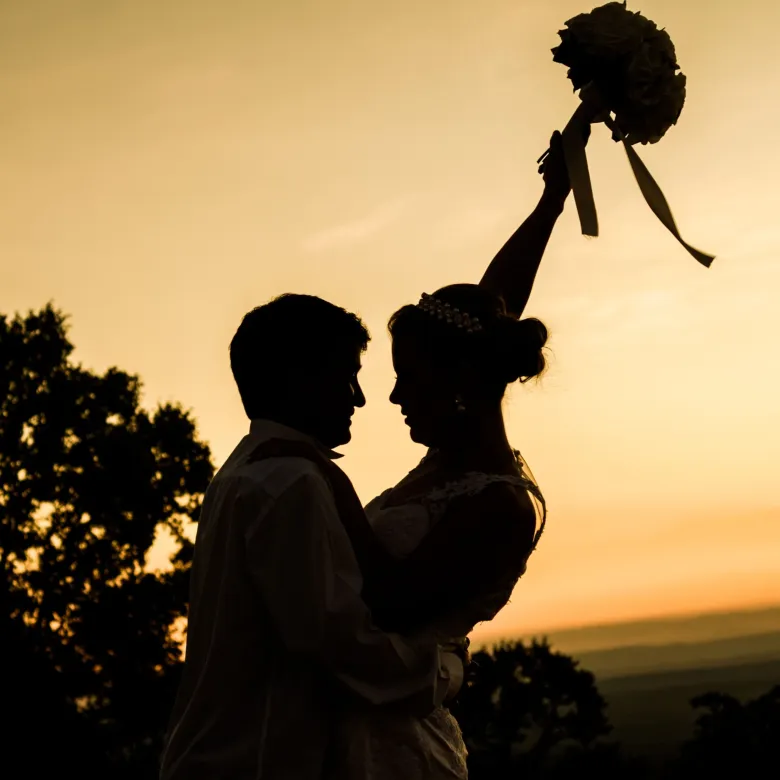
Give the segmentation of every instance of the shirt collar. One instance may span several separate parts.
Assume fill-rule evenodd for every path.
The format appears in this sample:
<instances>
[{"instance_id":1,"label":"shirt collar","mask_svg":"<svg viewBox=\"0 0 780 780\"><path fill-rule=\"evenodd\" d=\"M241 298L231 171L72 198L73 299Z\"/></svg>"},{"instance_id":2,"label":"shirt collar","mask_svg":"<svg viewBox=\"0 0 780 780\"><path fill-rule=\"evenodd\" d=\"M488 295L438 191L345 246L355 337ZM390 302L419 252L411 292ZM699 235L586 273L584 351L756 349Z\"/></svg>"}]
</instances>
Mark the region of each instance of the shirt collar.
<instances>
[{"instance_id":1,"label":"shirt collar","mask_svg":"<svg viewBox=\"0 0 780 780\"><path fill-rule=\"evenodd\" d=\"M311 444L317 448L331 460L335 460L344 456L326 447L317 439L293 428L278 422L267 419L252 419L250 423L250 435L256 437L264 439L277 438L295 441L302 441Z\"/></svg>"}]
</instances>

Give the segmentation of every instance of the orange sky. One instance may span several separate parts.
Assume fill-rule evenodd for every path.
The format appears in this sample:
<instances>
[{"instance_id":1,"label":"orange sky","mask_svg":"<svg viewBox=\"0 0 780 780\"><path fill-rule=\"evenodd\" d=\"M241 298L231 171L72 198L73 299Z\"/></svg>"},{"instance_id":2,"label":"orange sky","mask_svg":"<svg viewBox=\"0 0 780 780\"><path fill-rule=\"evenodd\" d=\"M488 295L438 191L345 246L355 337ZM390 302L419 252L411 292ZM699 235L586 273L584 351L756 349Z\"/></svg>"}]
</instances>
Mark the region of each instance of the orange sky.
<instances>
[{"instance_id":1,"label":"orange sky","mask_svg":"<svg viewBox=\"0 0 780 780\"><path fill-rule=\"evenodd\" d=\"M259 2L181 0L114 3L28 0L0 5L0 202L1 312L26 310L52 300L71 315L78 359L100 371L113 363L143 376L148 404L175 399L192 408L219 464L247 427L226 359L229 340L244 311L284 290L315 293L360 312L375 335L363 371L368 400L343 463L365 500L397 480L422 454L388 400L393 378L384 323L395 308L445 283L477 280L491 257L534 204L541 186L534 161L576 106L564 69L550 60L561 22L591 6L568 0L504 0L373 3L354 0ZM602 236L583 239L571 205L558 225L528 310L552 329L553 365L541 384L514 389L507 404L510 438L529 460L551 508L547 534L511 604L483 634L780 600L780 479L780 363L778 359L780 250L777 204L780 69L775 40L780 11L776 3L648 0L634 7L670 30L689 81L688 101L680 122L659 145L639 152L665 190L686 240L719 256L708 272L687 255L648 211L633 181L623 151L596 127L589 154Z\"/></svg>"}]
</instances>

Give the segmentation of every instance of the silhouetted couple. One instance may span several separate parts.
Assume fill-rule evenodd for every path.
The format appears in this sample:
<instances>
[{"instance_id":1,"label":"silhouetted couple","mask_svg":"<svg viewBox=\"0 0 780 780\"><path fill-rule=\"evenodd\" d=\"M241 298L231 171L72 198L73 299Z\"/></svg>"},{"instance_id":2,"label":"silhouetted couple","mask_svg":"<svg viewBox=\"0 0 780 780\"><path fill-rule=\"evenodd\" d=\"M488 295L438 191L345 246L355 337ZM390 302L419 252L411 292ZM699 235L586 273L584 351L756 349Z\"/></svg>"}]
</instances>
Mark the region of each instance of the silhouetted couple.
<instances>
[{"instance_id":1,"label":"silhouetted couple","mask_svg":"<svg viewBox=\"0 0 780 780\"><path fill-rule=\"evenodd\" d=\"M397 378L390 400L400 408L413 440L429 448L420 465L363 509L332 448L349 443L351 418L366 402L357 377L370 336L359 317L316 297L286 294L246 314L230 346L231 366L251 428L216 475L206 494L195 544L185 666L163 761L162 780L435 780L467 777L466 750L458 725L447 707L462 686L468 634L478 622L490 620L506 604L542 532L545 513L541 494L518 452L507 442L501 402L508 385L542 373L547 329L537 319L521 319L544 249L570 189L558 134L544 168L545 189L538 206L494 258L479 285L453 284L400 309L390 319L393 361Z\"/></svg>"}]
</instances>

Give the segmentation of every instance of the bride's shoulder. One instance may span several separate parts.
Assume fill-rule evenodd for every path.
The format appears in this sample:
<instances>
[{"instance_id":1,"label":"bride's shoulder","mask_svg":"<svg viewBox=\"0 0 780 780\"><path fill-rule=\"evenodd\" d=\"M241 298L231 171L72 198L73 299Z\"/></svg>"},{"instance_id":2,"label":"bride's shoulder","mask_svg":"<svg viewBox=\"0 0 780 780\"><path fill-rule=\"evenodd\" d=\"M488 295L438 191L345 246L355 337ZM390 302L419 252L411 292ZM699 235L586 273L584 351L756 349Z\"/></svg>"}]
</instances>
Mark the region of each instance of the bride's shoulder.
<instances>
[{"instance_id":1,"label":"bride's shoulder","mask_svg":"<svg viewBox=\"0 0 780 780\"><path fill-rule=\"evenodd\" d=\"M475 475L475 481L474 489L470 491L464 491L463 498L464 502L473 507L478 505L484 510L492 510L497 513L517 516L529 514L535 516L533 506L525 486L513 480L497 478L491 479L491 474L483 479L476 478L486 475Z\"/></svg>"},{"instance_id":2,"label":"bride's shoulder","mask_svg":"<svg viewBox=\"0 0 780 780\"><path fill-rule=\"evenodd\" d=\"M537 516L533 503L527 491L509 481L502 480L489 482L473 493L466 492L458 496L458 500L452 502L447 513L454 522L466 523L482 530L490 529L508 532L514 537L533 539L536 530Z\"/></svg>"}]
</instances>

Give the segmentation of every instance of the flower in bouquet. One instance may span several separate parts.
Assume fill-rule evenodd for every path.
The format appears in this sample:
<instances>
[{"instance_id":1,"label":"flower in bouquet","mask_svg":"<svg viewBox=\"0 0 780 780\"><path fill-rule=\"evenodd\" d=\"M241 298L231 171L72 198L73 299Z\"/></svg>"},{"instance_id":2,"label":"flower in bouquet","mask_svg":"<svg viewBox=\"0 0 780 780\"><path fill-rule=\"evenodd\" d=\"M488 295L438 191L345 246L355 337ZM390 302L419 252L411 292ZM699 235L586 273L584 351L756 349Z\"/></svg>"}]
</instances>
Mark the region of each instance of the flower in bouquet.
<instances>
[{"instance_id":1,"label":"flower in bouquet","mask_svg":"<svg viewBox=\"0 0 780 780\"><path fill-rule=\"evenodd\" d=\"M612 2L568 20L560 32L561 44L553 49L554 60L569 67L568 75L575 90L593 84L606 108L615 115L615 125L630 143L655 143L677 122L685 101L686 78L679 70L674 46L667 32L639 13L628 10L625 2Z\"/></svg>"},{"instance_id":2,"label":"flower in bouquet","mask_svg":"<svg viewBox=\"0 0 780 780\"><path fill-rule=\"evenodd\" d=\"M622 142L638 185L648 205L663 224L698 262L709 267L714 258L686 243L681 236L665 196L634 149L635 144L657 143L678 120L686 99L686 78L680 71L674 46L667 32L639 13L629 11L625 2L612 2L571 18L559 32L561 44L553 49L554 60L568 66L568 76L582 101L561 135L566 164L583 235L598 236L598 222L584 143L584 126L604 121L615 140Z\"/></svg>"}]
</instances>

